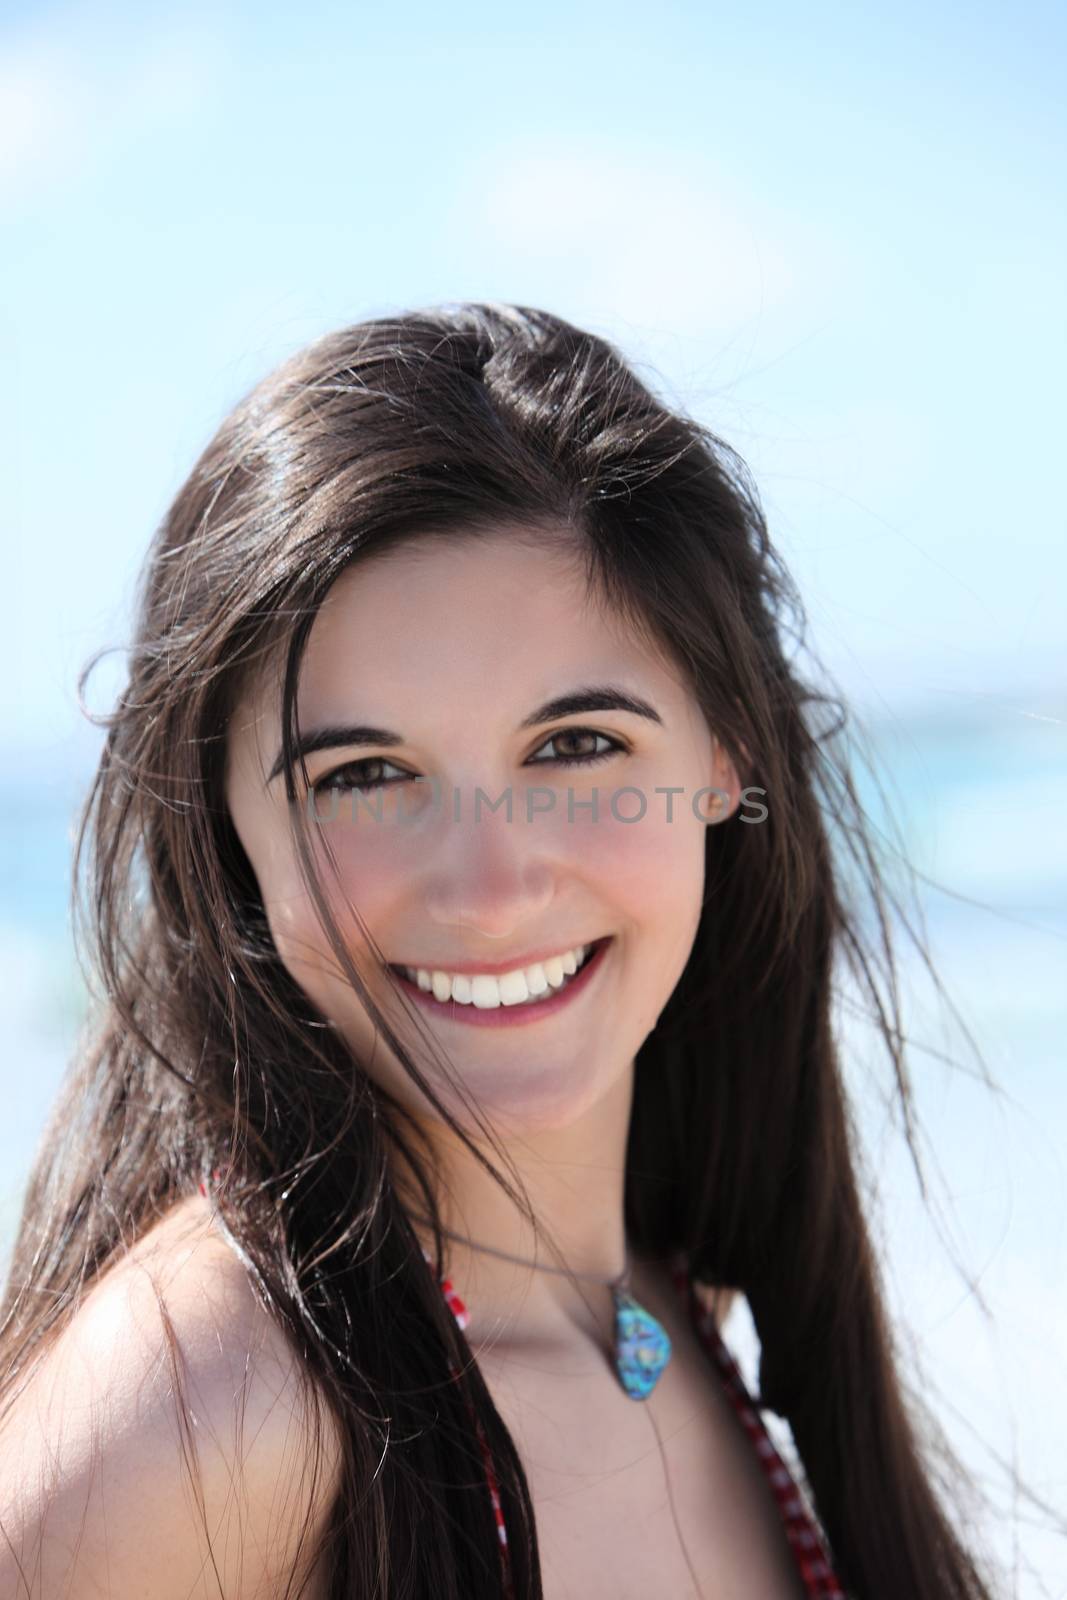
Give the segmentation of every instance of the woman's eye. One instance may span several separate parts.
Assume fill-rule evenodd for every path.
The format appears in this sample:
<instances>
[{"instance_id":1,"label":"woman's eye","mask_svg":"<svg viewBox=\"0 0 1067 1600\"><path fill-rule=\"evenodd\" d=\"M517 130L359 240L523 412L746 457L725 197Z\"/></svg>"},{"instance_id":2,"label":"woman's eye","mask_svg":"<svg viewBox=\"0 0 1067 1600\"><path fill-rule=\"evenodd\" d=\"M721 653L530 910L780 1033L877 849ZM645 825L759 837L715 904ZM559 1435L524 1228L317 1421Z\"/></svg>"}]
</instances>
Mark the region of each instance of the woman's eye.
<instances>
[{"instance_id":1,"label":"woman's eye","mask_svg":"<svg viewBox=\"0 0 1067 1600\"><path fill-rule=\"evenodd\" d=\"M370 788L387 787L397 782L409 779L412 775L394 767L400 775L398 779L384 780L380 777L352 776L361 773L367 768L387 768L393 765L382 758L374 757L361 759L347 763L311 785L312 791L316 794L352 789L363 790Z\"/></svg>"},{"instance_id":2,"label":"woman's eye","mask_svg":"<svg viewBox=\"0 0 1067 1600\"><path fill-rule=\"evenodd\" d=\"M618 752L623 752L626 747L618 740L590 729L574 728L565 730L553 736L546 742L548 745L565 746L572 741L603 741L610 747L605 750L563 754L550 758L548 763L536 760L533 764L583 765L603 760Z\"/></svg>"},{"instance_id":3,"label":"woman's eye","mask_svg":"<svg viewBox=\"0 0 1067 1600\"><path fill-rule=\"evenodd\" d=\"M316 795L334 791L361 790L390 787L412 779L414 775L379 757L368 757L347 763L310 785ZM590 729L574 728L565 730L553 736L542 746L542 750L551 745L563 748L562 752L548 758L530 759L533 765L552 764L563 766L580 766L602 761L617 753L624 753L627 747L619 740ZM572 752L565 748L573 742L581 743L602 741L609 748ZM386 779L381 775L383 770L391 767L398 776Z\"/></svg>"}]
</instances>

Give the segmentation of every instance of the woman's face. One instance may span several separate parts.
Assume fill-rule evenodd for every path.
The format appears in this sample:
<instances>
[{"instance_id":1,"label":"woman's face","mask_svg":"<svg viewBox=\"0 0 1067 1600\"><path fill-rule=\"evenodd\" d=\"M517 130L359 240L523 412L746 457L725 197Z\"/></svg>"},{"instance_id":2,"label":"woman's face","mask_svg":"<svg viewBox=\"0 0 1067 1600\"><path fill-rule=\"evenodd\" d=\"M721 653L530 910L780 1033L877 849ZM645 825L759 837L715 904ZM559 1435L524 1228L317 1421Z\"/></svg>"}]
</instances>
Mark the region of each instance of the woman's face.
<instances>
[{"instance_id":1,"label":"woman's face","mask_svg":"<svg viewBox=\"0 0 1067 1600\"><path fill-rule=\"evenodd\" d=\"M305 753L312 794L295 773L321 880L351 956L400 1035L423 1064L409 1005L432 1031L476 1102L508 1130L529 1133L565 1126L617 1086L674 990L691 951L703 898L706 817L709 785L729 794L713 816L726 817L737 803L737 779L693 698L674 671L588 600L582 578L565 558L504 529L500 538L446 542L419 540L345 572L327 596L311 632L296 706L302 743L327 728L338 741ZM237 832L254 869L278 952L296 982L343 1035L370 1075L422 1119L436 1115L382 1039L338 967L303 884L291 840L283 772L273 773L281 742L277 679L249 692L229 730L227 797ZM609 939L583 982L551 1004L517 1004L493 1010L394 995L374 961L347 901L354 903L389 964L464 973L525 969L543 957ZM648 706L652 716L617 708L545 715L545 703L592 687L612 689ZM463 1110L447 1083L434 1085L455 1116ZM360 727L398 735L363 742ZM565 757L603 756L603 760L567 766ZM338 882L324 853L327 840L337 860Z\"/></svg>"}]
</instances>

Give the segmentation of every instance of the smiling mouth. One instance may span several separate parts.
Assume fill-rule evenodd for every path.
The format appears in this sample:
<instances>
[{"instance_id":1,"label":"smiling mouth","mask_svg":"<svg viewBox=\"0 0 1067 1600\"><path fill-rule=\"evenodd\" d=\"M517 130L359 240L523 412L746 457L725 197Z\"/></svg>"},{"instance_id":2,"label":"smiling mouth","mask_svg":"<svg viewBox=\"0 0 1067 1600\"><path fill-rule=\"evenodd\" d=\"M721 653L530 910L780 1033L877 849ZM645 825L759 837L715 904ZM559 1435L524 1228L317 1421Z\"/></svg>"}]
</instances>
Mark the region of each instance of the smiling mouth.
<instances>
[{"instance_id":1,"label":"smiling mouth","mask_svg":"<svg viewBox=\"0 0 1067 1600\"><path fill-rule=\"evenodd\" d=\"M408 988L414 991L422 1001L453 1014L488 1016L502 1012L512 1016L546 1007L563 995L576 983L611 941L613 936L608 935L595 940L586 946L585 954L573 973L563 975L561 983L549 983L545 990L521 1000L503 1001L498 994L479 1004L474 998L458 999L451 995L443 1000L438 999L432 988L423 988L414 977L415 970L401 964L389 963L390 971Z\"/></svg>"}]
</instances>

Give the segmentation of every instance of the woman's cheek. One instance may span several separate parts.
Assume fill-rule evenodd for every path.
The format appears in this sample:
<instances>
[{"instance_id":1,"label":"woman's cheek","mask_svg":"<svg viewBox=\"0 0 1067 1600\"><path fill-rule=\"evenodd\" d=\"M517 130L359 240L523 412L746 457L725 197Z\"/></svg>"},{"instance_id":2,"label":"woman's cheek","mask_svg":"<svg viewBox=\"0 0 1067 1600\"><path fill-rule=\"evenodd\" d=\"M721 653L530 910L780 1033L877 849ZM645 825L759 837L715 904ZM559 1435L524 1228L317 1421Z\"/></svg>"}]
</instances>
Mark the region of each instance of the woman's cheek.
<instances>
[{"instance_id":1,"label":"woman's cheek","mask_svg":"<svg viewBox=\"0 0 1067 1600\"><path fill-rule=\"evenodd\" d=\"M324 968L323 953L328 945L303 885L291 880L265 898L265 907L271 932L278 954L293 978L305 989Z\"/></svg>"},{"instance_id":2,"label":"woman's cheek","mask_svg":"<svg viewBox=\"0 0 1067 1600\"><path fill-rule=\"evenodd\" d=\"M267 919L277 952L294 979L318 1002L321 980L337 974L338 965L295 856L288 847L276 853L258 874ZM355 897L357 878L345 865L337 849L339 880L318 842L313 838L314 868L346 947L351 950L359 936L355 920L347 902ZM363 900L366 885L361 885L356 906L369 922Z\"/></svg>"},{"instance_id":3,"label":"woman's cheek","mask_svg":"<svg viewBox=\"0 0 1067 1600\"><path fill-rule=\"evenodd\" d=\"M351 903L373 930L378 911L395 899L399 889L410 880L412 869L419 860L420 844L413 829L390 819L388 812L380 823L373 815L351 814L350 807L342 807L334 820L320 823L312 829L316 871L335 916L350 926L354 919L347 902Z\"/></svg>"},{"instance_id":4,"label":"woman's cheek","mask_svg":"<svg viewBox=\"0 0 1067 1600\"><path fill-rule=\"evenodd\" d=\"M594 873L612 887L612 898L636 894L647 909L664 900L671 901L678 892L693 891L702 894L705 829L680 802L683 797L674 797L673 814L668 821L665 795L642 791L601 794L598 819L563 825L561 829L584 876Z\"/></svg>"}]
</instances>

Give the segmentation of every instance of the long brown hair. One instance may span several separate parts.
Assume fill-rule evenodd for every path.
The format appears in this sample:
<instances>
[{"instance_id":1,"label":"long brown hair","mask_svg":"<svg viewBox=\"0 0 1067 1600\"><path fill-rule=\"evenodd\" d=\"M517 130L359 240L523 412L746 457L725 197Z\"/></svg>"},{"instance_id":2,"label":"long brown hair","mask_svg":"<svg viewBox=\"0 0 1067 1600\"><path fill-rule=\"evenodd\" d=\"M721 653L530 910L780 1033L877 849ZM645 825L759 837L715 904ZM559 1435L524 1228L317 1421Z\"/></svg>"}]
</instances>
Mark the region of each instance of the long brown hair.
<instances>
[{"instance_id":1,"label":"long brown hair","mask_svg":"<svg viewBox=\"0 0 1067 1600\"><path fill-rule=\"evenodd\" d=\"M150 547L127 681L82 818L74 864L100 993L27 1188L0 1326L0 1364L9 1390L76 1308L80 1289L209 1173L222 1220L343 1439L343 1469L324 1549L329 1593L468 1600L500 1595L499 1545L470 1408L496 1463L518 1597L541 1594L534 1514L523 1465L435 1278L443 1253L432 1151L297 986L276 950L223 794L228 719L251 677L282 657L286 784L300 860L340 964L409 1073L468 1148L481 1155L373 1003L316 882L295 781L296 699L303 650L320 603L346 567L415 535L445 539L494 533L505 522L579 552L589 581L613 609L683 669L708 721L748 782L767 791L767 817L707 830L705 903L687 969L637 1058L624 1220L636 1249L661 1259L683 1250L696 1277L746 1295L760 1342L760 1401L788 1422L836 1568L856 1600L988 1600L990 1591L934 1488L931 1421L912 1394L906 1400L856 1177L857 1155L834 1036L834 979L840 969L859 986L882 1032L910 1129L911 1111L890 926L900 908L877 862L848 763L842 757L843 712L801 667L803 616L742 460L707 428L663 405L613 348L559 318L531 308L469 304L372 320L327 335L287 360L225 418L175 499ZM390 1151L403 1153L433 1223L437 1260L428 1265L390 1174ZM488 1166L535 1226L527 1197Z\"/></svg>"}]
</instances>

